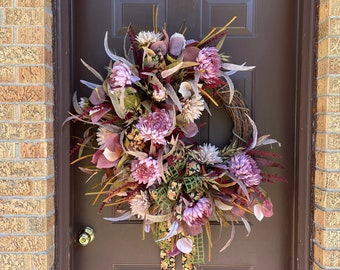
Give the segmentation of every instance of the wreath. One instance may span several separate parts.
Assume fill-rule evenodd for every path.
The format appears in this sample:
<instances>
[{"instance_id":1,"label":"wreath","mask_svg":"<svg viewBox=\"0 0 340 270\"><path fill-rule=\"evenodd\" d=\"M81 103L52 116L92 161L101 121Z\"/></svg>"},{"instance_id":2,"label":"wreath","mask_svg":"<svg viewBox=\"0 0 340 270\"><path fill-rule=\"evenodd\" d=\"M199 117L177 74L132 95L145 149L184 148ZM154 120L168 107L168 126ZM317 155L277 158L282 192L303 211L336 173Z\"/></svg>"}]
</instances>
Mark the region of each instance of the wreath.
<instances>
[{"instance_id":1,"label":"wreath","mask_svg":"<svg viewBox=\"0 0 340 270\"><path fill-rule=\"evenodd\" d=\"M259 150L261 146L280 143L266 135L259 137L254 121L249 117L249 111L241 94L236 90L230 77L237 72L249 71L255 67L231 64L227 55L219 52L226 37L227 28L234 18L222 28L214 28L200 41L185 38L185 27L169 37L165 25L160 33L155 23L153 31L142 31L135 35L132 25L128 27L124 42L125 57L118 56L109 49L107 32L104 39L104 48L110 60L105 78L82 60L83 65L98 78L100 84L84 81L80 81L92 90L89 96L78 99L75 93L73 103L75 111L67 120L85 123L87 128L71 153L77 152L78 156L72 163L87 159L89 165L79 168L96 182L95 202L101 201L100 209L113 205L118 216L105 218L113 222L127 220L133 217L141 220L145 232L151 231L160 249L161 269L175 269L175 256L182 254L183 269L195 269L195 264L204 264L203 231L207 234L209 253L212 246L209 221L214 220L225 226L231 226L231 236L221 250L226 250L234 236L234 223L242 222L249 234L250 226L246 216L253 215L259 220L273 215L273 205L261 183L284 178L265 172L265 167L281 167L271 159L279 156L275 153ZM208 105L225 107L233 122L233 138L226 146L220 149L208 142L200 145L194 140L200 128L197 123L204 111L210 112Z\"/></svg>"}]
</instances>

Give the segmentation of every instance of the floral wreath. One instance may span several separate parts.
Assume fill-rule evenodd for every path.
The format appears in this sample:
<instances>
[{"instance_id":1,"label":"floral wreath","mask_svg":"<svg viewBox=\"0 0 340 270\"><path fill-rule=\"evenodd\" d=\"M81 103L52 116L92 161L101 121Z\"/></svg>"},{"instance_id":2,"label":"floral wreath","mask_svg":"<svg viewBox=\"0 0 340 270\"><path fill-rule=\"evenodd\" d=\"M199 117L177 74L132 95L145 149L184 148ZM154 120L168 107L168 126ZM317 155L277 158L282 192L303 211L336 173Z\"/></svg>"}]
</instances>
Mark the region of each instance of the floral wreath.
<instances>
[{"instance_id":1,"label":"floral wreath","mask_svg":"<svg viewBox=\"0 0 340 270\"><path fill-rule=\"evenodd\" d=\"M245 214L252 214L259 220L273 215L273 204L260 183L284 179L277 175L264 172L264 167L282 167L270 159L279 155L258 149L264 145L279 143L267 135L258 137L255 123L249 116L249 111L241 94L235 89L230 76L239 71L248 71L255 67L231 64L227 56L219 52L227 33L227 27L234 19L220 29L213 28L202 40L187 40L184 35L185 29L169 37L165 25L161 33L155 25L153 31L142 31L136 34L130 24L124 41L125 57L118 56L109 49L107 32L104 39L104 48L111 61L105 78L82 60L83 64L100 80L102 84L80 81L92 90L90 97L82 97L79 102L75 93L73 102L75 112L67 120L84 122L88 127L71 153L77 152L79 157L71 163L90 158L89 166L79 168L98 180L95 202L102 198L100 209L106 206L114 206L119 216L105 219L115 222L129 219L134 217L143 221L144 232L153 232L155 242L160 246L161 269L175 269L175 255L182 254L182 269L195 269L195 264L204 264L203 235L204 227L208 238L209 258L212 244L209 221L213 219L223 226L231 226L231 236L220 251L224 250L230 245L235 233L234 223L242 222L249 234L251 229ZM193 137L200 131L197 122L205 110L210 113L207 102L225 106L234 124L232 141L221 150L209 143L198 145ZM92 150L91 154L84 154L84 148ZM125 49L127 40L131 44Z\"/></svg>"}]
</instances>

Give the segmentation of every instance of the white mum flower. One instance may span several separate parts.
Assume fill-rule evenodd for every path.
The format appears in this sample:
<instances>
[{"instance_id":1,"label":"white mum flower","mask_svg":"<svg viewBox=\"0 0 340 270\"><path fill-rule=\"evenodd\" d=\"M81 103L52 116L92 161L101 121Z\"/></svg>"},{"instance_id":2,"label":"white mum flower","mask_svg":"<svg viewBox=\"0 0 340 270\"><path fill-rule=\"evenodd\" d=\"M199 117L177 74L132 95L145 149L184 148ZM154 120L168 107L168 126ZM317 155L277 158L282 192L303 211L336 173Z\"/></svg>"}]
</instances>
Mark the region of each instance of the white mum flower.
<instances>
[{"instance_id":1,"label":"white mum flower","mask_svg":"<svg viewBox=\"0 0 340 270\"><path fill-rule=\"evenodd\" d=\"M217 147L213 145L206 143L200 146L199 145L198 157L199 161L204 164L211 165L219 163L222 163L223 160L222 159L219 155L218 157L219 152Z\"/></svg>"},{"instance_id":2,"label":"white mum flower","mask_svg":"<svg viewBox=\"0 0 340 270\"><path fill-rule=\"evenodd\" d=\"M141 191L140 194L137 195L129 201L131 210L131 212L133 215L137 215L138 218L145 218L143 217L147 214L150 204L147 197L146 193Z\"/></svg>"},{"instance_id":3,"label":"white mum flower","mask_svg":"<svg viewBox=\"0 0 340 270\"><path fill-rule=\"evenodd\" d=\"M199 119L203 112L205 108L204 107L204 101L201 95L194 95L189 98L180 103L182 103L182 116L185 121L189 123L191 123L195 121L193 120Z\"/></svg>"},{"instance_id":4,"label":"white mum flower","mask_svg":"<svg viewBox=\"0 0 340 270\"><path fill-rule=\"evenodd\" d=\"M136 37L136 40L142 48L142 46L147 46L160 40L161 40L162 36L162 34L160 33L156 33L152 31L140 31Z\"/></svg>"}]
</instances>

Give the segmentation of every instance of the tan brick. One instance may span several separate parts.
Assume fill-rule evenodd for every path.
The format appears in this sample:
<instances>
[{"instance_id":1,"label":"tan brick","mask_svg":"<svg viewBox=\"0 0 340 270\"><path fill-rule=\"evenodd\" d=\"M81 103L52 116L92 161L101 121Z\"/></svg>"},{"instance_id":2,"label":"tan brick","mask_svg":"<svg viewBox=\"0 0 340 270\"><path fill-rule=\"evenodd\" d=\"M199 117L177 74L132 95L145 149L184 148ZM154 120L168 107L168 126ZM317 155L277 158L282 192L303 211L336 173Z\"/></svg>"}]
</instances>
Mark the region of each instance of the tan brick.
<instances>
[{"instance_id":1,"label":"tan brick","mask_svg":"<svg viewBox=\"0 0 340 270\"><path fill-rule=\"evenodd\" d=\"M316 170L315 173L315 184L316 186L330 189L340 189L340 172L326 172L318 170Z\"/></svg>"},{"instance_id":2,"label":"tan brick","mask_svg":"<svg viewBox=\"0 0 340 270\"><path fill-rule=\"evenodd\" d=\"M1 86L0 97L0 102L38 102L53 101L53 98L52 94L53 92L52 88L51 88L44 86Z\"/></svg>"},{"instance_id":3,"label":"tan brick","mask_svg":"<svg viewBox=\"0 0 340 270\"><path fill-rule=\"evenodd\" d=\"M313 261L312 270L325 270L323 269L322 269L314 262Z\"/></svg>"},{"instance_id":4,"label":"tan brick","mask_svg":"<svg viewBox=\"0 0 340 270\"><path fill-rule=\"evenodd\" d=\"M338 211L331 211L327 212L322 210L318 208L315 208L314 215L314 219L315 223L322 227L333 228L340 228L340 212Z\"/></svg>"},{"instance_id":5,"label":"tan brick","mask_svg":"<svg viewBox=\"0 0 340 270\"><path fill-rule=\"evenodd\" d=\"M16 78L16 74L15 67L13 66L0 66L0 83L4 83L15 82Z\"/></svg>"},{"instance_id":6,"label":"tan brick","mask_svg":"<svg viewBox=\"0 0 340 270\"><path fill-rule=\"evenodd\" d=\"M340 112L340 95L338 96L322 96L317 98L317 111L320 112Z\"/></svg>"},{"instance_id":7,"label":"tan brick","mask_svg":"<svg viewBox=\"0 0 340 270\"><path fill-rule=\"evenodd\" d=\"M33 263L34 269L39 270L51 269L52 266L54 262L54 251L53 253L52 251L47 254L37 255L33 255Z\"/></svg>"},{"instance_id":8,"label":"tan brick","mask_svg":"<svg viewBox=\"0 0 340 270\"><path fill-rule=\"evenodd\" d=\"M32 104L28 104L24 105L19 105L19 120L22 121L36 121L51 120L53 119L52 106L48 105Z\"/></svg>"},{"instance_id":9,"label":"tan brick","mask_svg":"<svg viewBox=\"0 0 340 270\"><path fill-rule=\"evenodd\" d=\"M0 232L4 234L11 234L15 233L17 234L21 233L26 233L27 231L27 225L26 227L27 222L27 218L18 218L12 217L14 218L8 218L0 217Z\"/></svg>"},{"instance_id":10,"label":"tan brick","mask_svg":"<svg viewBox=\"0 0 340 270\"><path fill-rule=\"evenodd\" d=\"M43 158L52 157L53 155L53 143L51 142L33 142L25 143L25 142L19 144L19 154L20 158Z\"/></svg>"},{"instance_id":11,"label":"tan brick","mask_svg":"<svg viewBox=\"0 0 340 270\"><path fill-rule=\"evenodd\" d=\"M4 121L13 120L15 119L15 105L13 104L1 104L0 102L0 121Z\"/></svg>"},{"instance_id":12,"label":"tan brick","mask_svg":"<svg viewBox=\"0 0 340 270\"><path fill-rule=\"evenodd\" d=\"M0 179L0 195L3 196L30 196L34 195L34 182L30 180L11 180L13 179L6 180L2 179L1 181Z\"/></svg>"},{"instance_id":13,"label":"tan brick","mask_svg":"<svg viewBox=\"0 0 340 270\"><path fill-rule=\"evenodd\" d=\"M5 11L5 19L4 24L6 25L27 26L42 25L42 27L45 23L45 13L43 8L6 8Z\"/></svg>"},{"instance_id":14,"label":"tan brick","mask_svg":"<svg viewBox=\"0 0 340 270\"><path fill-rule=\"evenodd\" d=\"M328 18L326 19L319 24L318 39L321 40L326 37L329 36L330 21Z\"/></svg>"},{"instance_id":15,"label":"tan brick","mask_svg":"<svg viewBox=\"0 0 340 270\"><path fill-rule=\"evenodd\" d=\"M17 269L26 270L30 270L32 269L31 260L32 255L28 254L17 254L13 253L11 254L0 254L0 259L2 270L12 270Z\"/></svg>"},{"instance_id":16,"label":"tan brick","mask_svg":"<svg viewBox=\"0 0 340 270\"><path fill-rule=\"evenodd\" d=\"M329 39L326 38L321 41L320 42L318 46L318 53L317 55L318 59L322 58L327 56L329 52Z\"/></svg>"},{"instance_id":17,"label":"tan brick","mask_svg":"<svg viewBox=\"0 0 340 270\"><path fill-rule=\"evenodd\" d=\"M7 27L0 27L0 44L12 44L13 42L13 28ZM1 8L1 4L0 6Z\"/></svg>"},{"instance_id":18,"label":"tan brick","mask_svg":"<svg viewBox=\"0 0 340 270\"><path fill-rule=\"evenodd\" d=\"M0 0L0 7L8 7L13 6L13 0Z\"/></svg>"},{"instance_id":19,"label":"tan brick","mask_svg":"<svg viewBox=\"0 0 340 270\"><path fill-rule=\"evenodd\" d=\"M53 164L53 160L46 160L48 161L40 160L33 160L31 161L8 162L6 162L0 161L0 173L2 177L16 177L20 178L33 177L43 177L49 175L51 175L53 172L52 168Z\"/></svg>"},{"instance_id":20,"label":"tan brick","mask_svg":"<svg viewBox=\"0 0 340 270\"><path fill-rule=\"evenodd\" d=\"M54 215L53 215L49 217L33 218L29 218L28 221L28 233L33 234L45 234L49 232L54 227L55 219Z\"/></svg>"},{"instance_id":21,"label":"tan brick","mask_svg":"<svg viewBox=\"0 0 340 270\"><path fill-rule=\"evenodd\" d=\"M331 192L322 190L318 188L315 188L315 204L320 206L324 208L332 209L336 209L340 208L340 191L336 192Z\"/></svg>"},{"instance_id":22,"label":"tan brick","mask_svg":"<svg viewBox=\"0 0 340 270\"><path fill-rule=\"evenodd\" d=\"M340 134L336 134L332 133L329 134L325 133L317 133L316 136L316 148L320 150L339 150L340 146Z\"/></svg>"},{"instance_id":23,"label":"tan brick","mask_svg":"<svg viewBox=\"0 0 340 270\"><path fill-rule=\"evenodd\" d=\"M0 159L11 159L15 158L16 153L15 144L16 143L8 142L0 142Z\"/></svg>"},{"instance_id":24,"label":"tan brick","mask_svg":"<svg viewBox=\"0 0 340 270\"><path fill-rule=\"evenodd\" d=\"M42 0L17 0L17 6L20 7L46 7L44 6L48 3L50 3L50 1Z\"/></svg>"},{"instance_id":25,"label":"tan brick","mask_svg":"<svg viewBox=\"0 0 340 270\"><path fill-rule=\"evenodd\" d=\"M328 17L329 17L329 12L330 14L329 7L329 1L320 1L319 12L319 21L322 21Z\"/></svg>"},{"instance_id":26,"label":"tan brick","mask_svg":"<svg viewBox=\"0 0 340 270\"><path fill-rule=\"evenodd\" d=\"M55 182L54 178L51 178L51 179L39 181L38 180L34 181L34 195L37 196L46 196L51 194L54 193L55 189Z\"/></svg>"},{"instance_id":27,"label":"tan brick","mask_svg":"<svg viewBox=\"0 0 340 270\"><path fill-rule=\"evenodd\" d=\"M340 151L338 152L326 152L328 153L316 151L315 155L316 159L316 165L318 168L329 169L339 169L340 171Z\"/></svg>"},{"instance_id":28,"label":"tan brick","mask_svg":"<svg viewBox=\"0 0 340 270\"><path fill-rule=\"evenodd\" d=\"M53 82L52 73L51 69L44 66L29 66L27 67L20 67L18 68L19 78L19 82L22 83L47 83L45 82L51 83Z\"/></svg>"},{"instance_id":29,"label":"tan brick","mask_svg":"<svg viewBox=\"0 0 340 270\"><path fill-rule=\"evenodd\" d=\"M331 132L340 132L340 115L317 115L317 123L316 130L322 132L326 132L324 131Z\"/></svg>"},{"instance_id":30,"label":"tan brick","mask_svg":"<svg viewBox=\"0 0 340 270\"><path fill-rule=\"evenodd\" d=\"M48 242L48 237L44 236L0 236L0 252L19 252L21 251L40 252L44 251L49 247Z\"/></svg>"},{"instance_id":31,"label":"tan brick","mask_svg":"<svg viewBox=\"0 0 340 270\"><path fill-rule=\"evenodd\" d=\"M322 265L329 267L333 267L338 266L340 265L340 250L325 250L321 248L317 245L314 245L314 256L317 261Z\"/></svg>"},{"instance_id":32,"label":"tan brick","mask_svg":"<svg viewBox=\"0 0 340 270\"><path fill-rule=\"evenodd\" d=\"M30 47L24 46L26 47L14 46L1 46L0 49L0 62L3 64L27 64L25 65L32 64L43 64L46 56L45 49L46 48L40 47Z\"/></svg>"},{"instance_id":33,"label":"tan brick","mask_svg":"<svg viewBox=\"0 0 340 270\"><path fill-rule=\"evenodd\" d=\"M43 215L50 212L54 209L53 197L50 197L46 199L34 199L30 198L24 199L0 199L0 213L5 214L14 214L37 215Z\"/></svg>"},{"instance_id":34,"label":"tan brick","mask_svg":"<svg viewBox=\"0 0 340 270\"><path fill-rule=\"evenodd\" d=\"M0 121L0 137L4 140L32 140L46 138L52 138L51 135L49 129L53 129L53 124L51 123L1 123Z\"/></svg>"},{"instance_id":35,"label":"tan brick","mask_svg":"<svg viewBox=\"0 0 340 270\"><path fill-rule=\"evenodd\" d=\"M47 45L51 46L52 40L51 33L48 31L43 27L19 27L17 31L17 36L18 44L40 44Z\"/></svg>"},{"instance_id":36,"label":"tan brick","mask_svg":"<svg viewBox=\"0 0 340 270\"><path fill-rule=\"evenodd\" d=\"M318 76L322 76L330 74L336 74L340 73L340 60L337 58L324 58L318 62Z\"/></svg>"},{"instance_id":37,"label":"tan brick","mask_svg":"<svg viewBox=\"0 0 340 270\"><path fill-rule=\"evenodd\" d=\"M336 77L332 77L326 77L318 79L317 84L317 93L318 95L331 94L339 94L340 92L340 76Z\"/></svg>"},{"instance_id":38,"label":"tan brick","mask_svg":"<svg viewBox=\"0 0 340 270\"><path fill-rule=\"evenodd\" d=\"M339 249L340 247L340 230L325 230L319 227L320 226L315 226L315 234L314 239L318 241L322 247L332 248L336 248Z\"/></svg>"},{"instance_id":39,"label":"tan brick","mask_svg":"<svg viewBox=\"0 0 340 270\"><path fill-rule=\"evenodd\" d=\"M330 4L330 15L333 16L340 16L340 2L337 0L329 0Z\"/></svg>"}]
</instances>

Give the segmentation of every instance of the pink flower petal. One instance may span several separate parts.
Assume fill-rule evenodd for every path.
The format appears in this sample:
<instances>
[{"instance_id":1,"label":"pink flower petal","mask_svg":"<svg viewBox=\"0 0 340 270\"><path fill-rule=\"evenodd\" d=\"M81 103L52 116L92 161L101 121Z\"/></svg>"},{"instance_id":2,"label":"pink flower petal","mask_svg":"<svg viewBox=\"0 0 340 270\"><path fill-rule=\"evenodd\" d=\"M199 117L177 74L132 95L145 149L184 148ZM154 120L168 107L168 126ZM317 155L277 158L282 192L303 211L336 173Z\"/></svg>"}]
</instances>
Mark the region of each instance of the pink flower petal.
<instances>
[{"instance_id":1,"label":"pink flower petal","mask_svg":"<svg viewBox=\"0 0 340 270\"><path fill-rule=\"evenodd\" d=\"M262 208L263 214L265 217L269 217L273 216L274 212L273 214L273 205L271 201L269 200L265 200L262 204Z\"/></svg>"},{"instance_id":2,"label":"pink flower petal","mask_svg":"<svg viewBox=\"0 0 340 270\"><path fill-rule=\"evenodd\" d=\"M181 252L187 254L191 252L193 247L193 243L191 239L189 238L182 238L177 241L176 246Z\"/></svg>"},{"instance_id":3,"label":"pink flower petal","mask_svg":"<svg viewBox=\"0 0 340 270\"><path fill-rule=\"evenodd\" d=\"M103 116L111 110L111 108L101 108L103 109L99 109L98 111L91 114L91 120L93 123L97 123Z\"/></svg>"},{"instance_id":4,"label":"pink flower petal","mask_svg":"<svg viewBox=\"0 0 340 270\"><path fill-rule=\"evenodd\" d=\"M90 102L94 105L99 105L103 103L105 99L105 94L104 90L100 87L96 87L92 92L90 97L89 98Z\"/></svg>"}]
</instances>

